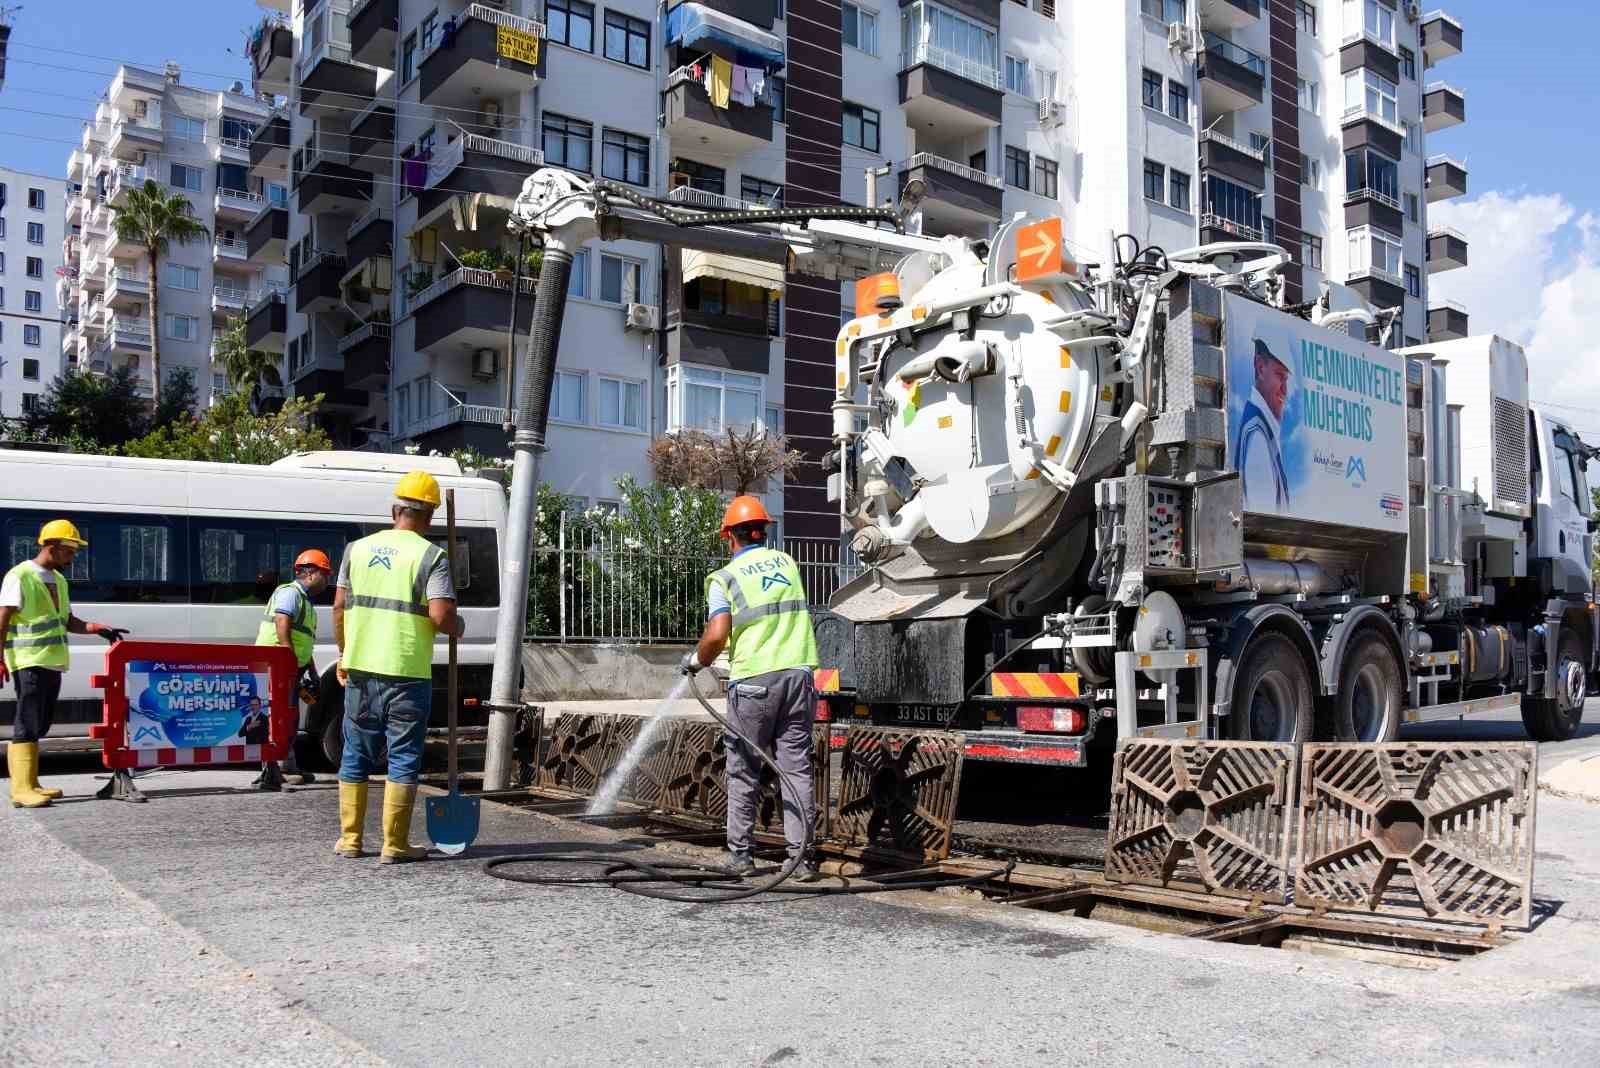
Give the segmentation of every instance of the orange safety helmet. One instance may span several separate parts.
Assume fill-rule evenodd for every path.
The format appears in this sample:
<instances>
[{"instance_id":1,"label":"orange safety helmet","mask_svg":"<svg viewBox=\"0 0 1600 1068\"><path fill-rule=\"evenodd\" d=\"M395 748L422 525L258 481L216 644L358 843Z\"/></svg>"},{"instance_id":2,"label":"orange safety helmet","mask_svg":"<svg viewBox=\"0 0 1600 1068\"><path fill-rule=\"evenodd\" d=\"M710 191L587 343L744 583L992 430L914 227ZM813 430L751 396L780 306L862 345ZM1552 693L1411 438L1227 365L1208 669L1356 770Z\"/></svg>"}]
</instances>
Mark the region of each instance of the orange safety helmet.
<instances>
[{"instance_id":1,"label":"orange safety helmet","mask_svg":"<svg viewBox=\"0 0 1600 1068\"><path fill-rule=\"evenodd\" d=\"M733 528L755 523L771 524L772 520L760 499L750 495L742 495L734 498L729 504L725 512L721 532L725 537Z\"/></svg>"},{"instance_id":2,"label":"orange safety helmet","mask_svg":"<svg viewBox=\"0 0 1600 1068\"><path fill-rule=\"evenodd\" d=\"M310 549L301 553L294 561L293 570L297 572L304 567L313 566L327 573L332 573L331 560L322 550Z\"/></svg>"}]
</instances>

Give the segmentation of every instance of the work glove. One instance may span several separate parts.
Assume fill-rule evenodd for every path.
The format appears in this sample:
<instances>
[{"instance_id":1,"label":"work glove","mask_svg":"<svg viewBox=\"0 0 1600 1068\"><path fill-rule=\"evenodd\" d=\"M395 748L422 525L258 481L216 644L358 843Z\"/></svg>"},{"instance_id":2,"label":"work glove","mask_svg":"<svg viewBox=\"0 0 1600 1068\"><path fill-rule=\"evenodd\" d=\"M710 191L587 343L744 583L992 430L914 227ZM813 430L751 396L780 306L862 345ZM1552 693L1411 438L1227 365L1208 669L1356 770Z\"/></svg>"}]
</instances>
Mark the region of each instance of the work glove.
<instances>
[{"instance_id":1,"label":"work glove","mask_svg":"<svg viewBox=\"0 0 1600 1068\"><path fill-rule=\"evenodd\" d=\"M693 676L703 669L705 665L699 663L697 649L685 654L680 663L680 674L687 676Z\"/></svg>"},{"instance_id":2,"label":"work glove","mask_svg":"<svg viewBox=\"0 0 1600 1068\"><path fill-rule=\"evenodd\" d=\"M113 645L124 639L129 632L127 628L116 628L107 626L103 624L94 624L92 632L98 635Z\"/></svg>"},{"instance_id":3,"label":"work glove","mask_svg":"<svg viewBox=\"0 0 1600 1068\"><path fill-rule=\"evenodd\" d=\"M316 703L320 695L320 680L313 665L302 667L297 683L301 698L306 704L311 705Z\"/></svg>"}]
</instances>

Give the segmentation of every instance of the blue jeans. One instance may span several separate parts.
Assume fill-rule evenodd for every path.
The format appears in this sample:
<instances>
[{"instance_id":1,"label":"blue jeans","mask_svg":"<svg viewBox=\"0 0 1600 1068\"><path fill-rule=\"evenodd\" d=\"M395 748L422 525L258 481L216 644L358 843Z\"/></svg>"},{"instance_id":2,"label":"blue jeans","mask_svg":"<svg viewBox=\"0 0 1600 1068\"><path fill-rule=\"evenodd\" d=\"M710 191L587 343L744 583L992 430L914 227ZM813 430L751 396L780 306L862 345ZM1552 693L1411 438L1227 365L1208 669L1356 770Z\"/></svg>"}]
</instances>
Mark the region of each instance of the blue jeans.
<instances>
[{"instance_id":1,"label":"blue jeans","mask_svg":"<svg viewBox=\"0 0 1600 1068\"><path fill-rule=\"evenodd\" d=\"M384 764L383 747L387 745L387 780L400 785L417 784L431 707L431 680L397 678L350 672L345 694L342 759L339 771L340 782L363 783Z\"/></svg>"}]
</instances>

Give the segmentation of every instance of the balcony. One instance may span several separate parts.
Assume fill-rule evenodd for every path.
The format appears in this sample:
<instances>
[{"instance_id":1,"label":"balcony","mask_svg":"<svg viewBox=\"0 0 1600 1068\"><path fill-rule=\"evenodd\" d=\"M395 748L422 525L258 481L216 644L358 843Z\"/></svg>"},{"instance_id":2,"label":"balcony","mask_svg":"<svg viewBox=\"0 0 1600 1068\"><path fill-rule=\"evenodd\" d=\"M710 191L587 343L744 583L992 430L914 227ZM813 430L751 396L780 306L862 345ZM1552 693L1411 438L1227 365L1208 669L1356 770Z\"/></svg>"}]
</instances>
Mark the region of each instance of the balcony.
<instances>
[{"instance_id":1,"label":"balcony","mask_svg":"<svg viewBox=\"0 0 1600 1068\"><path fill-rule=\"evenodd\" d=\"M1262 102L1266 77L1266 63L1259 55L1211 32L1203 33L1204 46L1200 54L1198 71L1204 114L1208 119L1254 106Z\"/></svg>"},{"instance_id":2,"label":"balcony","mask_svg":"<svg viewBox=\"0 0 1600 1068\"><path fill-rule=\"evenodd\" d=\"M124 163L118 165L108 186L107 201L114 207L122 207L125 203L129 192L133 189L142 187L146 180L158 180L155 172L143 166Z\"/></svg>"},{"instance_id":3,"label":"balcony","mask_svg":"<svg viewBox=\"0 0 1600 1068\"><path fill-rule=\"evenodd\" d=\"M351 7L347 20L352 57L358 62L382 69L392 69L398 35L399 14L399 0L356 0Z\"/></svg>"},{"instance_id":4,"label":"balcony","mask_svg":"<svg viewBox=\"0 0 1600 1068\"><path fill-rule=\"evenodd\" d=\"M105 305L125 310L137 306L142 306L150 297L149 275L146 271L130 267L116 266L106 272Z\"/></svg>"},{"instance_id":5,"label":"balcony","mask_svg":"<svg viewBox=\"0 0 1600 1068\"><path fill-rule=\"evenodd\" d=\"M346 244L348 267L353 270L374 257L391 256L393 248L393 222L391 212L375 203L349 227Z\"/></svg>"},{"instance_id":6,"label":"balcony","mask_svg":"<svg viewBox=\"0 0 1600 1068\"><path fill-rule=\"evenodd\" d=\"M315 253L306 261L300 265L295 277L295 289L296 311L302 314L311 315L336 309L342 302L340 284L346 270L346 259L342 253L324 251Z\"/></svg>"},{"instance_id":7,"label":"balcony","mask_svg":"<svg viewBox=\"0 0 1600 1068\"><path fill-rule=\"evenodd\" d=\"M265 204L253 219L246 230L246 256L251 263L262 266L283 263L287 257L288 221L288 211L286 206L281 204Z\"/></svg>"},{"instance_id":8,"label":"balcony","mask_svg":"<svg viewBox=\"0 0 1600 1068\"><path fill-rule=\"evenodd\" d=\"M1465 96L1460 90L1446 82L1430 82L1426 87L1423 98L1423 123L1426 130L1431 133L1458 125L1465 121Z\"/></svg>"},{"instance_id":9,"label":"balcony","mask_svg":"<svg viewBox=\"0 0 1600 1068\"><path fill-rule=\"evenodd\" d=\"M1401 276L1379 268L1358 266L1351 270L1345 284L1374 308L1381 309L1402 307L1406 298L1406 290Z\"/></svg>"},{"instance_id":10,"label":"balcony","mask_svg":"<svg viewBox=\"0 0 1600 1068\"><path fill-rule=\"evenodd\" d=\"M344 361L345 381L351 389L382 390L389 377L391 328L388 322L369 322L358 327L340 340L338 348Z\"/></svg>"},{"instance_id":11,"label":"balcony","mask_svg":"<svg viewBox=\"0 0 1600 1068\"><path fill-rule=\"evenodd\" d=\"M151 336L147 323L142 319L120 316L115 316L109 322L107 333L113 353L127 353L131 354L149 352L152 346Z\"/></svg>"},{"instance_id":12,"label":"balcony","mask_svg":"<svg viewBox=\"0 0 1600 1068\"><path fill-rule=\"evenodd\" d=\"M213 258L219 267L231 264L243 267L249 262L249 247L246 239L217 236L214 241Z\"/></svg>"},{"instance_id":13,"label":"balcony","mask_svg":"<svg viewBox=\"0 0 1600 1068\"><path fill-rule=\"evenodd\" d=\"M251 57L254 83L257 88L281 95L288 93L293 67L293 34L291 28L281 20L269 16L261 20L248 36L248 53Z\"/></svg>"},{"instance_id":14,"label":"balcony","mask_svg":"<svg viewBox=\"0 0 1600 1068\"><path fill-rule=\"evenodd\" d=\"M219 187L215 193L214 207L217 218L246 222L253 219L265 202L261 193Z\"/></svg>"},{"instance_id":15,"label":"balcony","mask_svg":"<svg viewBox=\"0 0 1600 1068\"><path fill-rule=\"evenodd\" d=\"M69 194L66 201L65 212L65 222L69 230L72 226L81 225L83 215L84 199L81 194L75 195Z\"/></svg>"},{"instance_id":16,"label":"balcony","mask_svg":"<svg viewBox=\"0 0 1600 1068\"><path fill-rule=\"evenodd\" d=\"M103 254L108 258L125 260L129 259L146 257L149 253L147 247L141 242L120 237L113 226L108 232L103 250Z\"/></svg>"},{"instance_id":17,"label":"balcony","mask_svg":"<svg viewBox=\"0 0 1600 1068\"><path fill-rule=\"evenodd\" d=\"M1430 65L1459 54L1464 46L1462 24L1442 9L1426 12L1422 19L1421 38L1423 52Z\"/></svg>"},{"instance_id":18,"label":"balcony","mask_svg":"<svg viewBox=\"0 0 1600 1068\"><path fill-rule=\"evenodd\" d=\"M543 75L546 63L545 24L479 4L469 4L458 21L453 43L445 47L442 33L420 60L420 102L427 106L477 108L479 98L504 98L532 89ZM514 32L515 38L502 38L501 29Z\"/></svg>"},{"instance_id":19,"label":"balcony","mask_svg":"<svg viewBox=\"0 0 1600 1068\"><path fill-rule=\"evenodd\" d=\"M1364 33L1346 34L1339 56L1340 72L1344 74L1366 69L1392 83L1398 84L1401 80L1399 55L1393 44L1385 42L1374 36L1369 36Z\"/></svg>"},{"instance_id":20,"label":"balcony","mask_svg":"<svg viewBox=\"0 0 1600 1068\"><path fill-rule=\"evenodd\" d=\"M430 450L436 449L445 452L461 448L472 448L486 455L503 456L507 454L507 436L502 427L508 422L514 422L517 413L495 406L463 403L448 394L440 410L413 420L398 430L399 436L405 437Z\"/></svg>"},{"instance_id":21,"label":"balcony","mask_svg":"<svg viewBox=\"0 0 1600 1068\"><path fill-rule=\"evenodd\" d=\"M899 97L908 125L922 132L946 138L983 133L999 125L1002 113L1003 91L1000 70L922 42L913 51L901 53L898 79Z\"/></svg>"},{"instance_id":22,"label":"balcony","mask_svg":"<svg viewBox=\"0 0 1600 1068\"><path fill-rule=\"evenodd\" d=\"M742 373L766 374L772 371L772 346L764 322L735 320L730 317L716 317L722 325L689 320L669 321L666 333L666 364L690 363L721 368Z\"/></svg>"},{"instance_id":23,"label":"balcony","mask_svg":"<svg viewBox=\"0 0 1600 1068\"><path fill-rule=\"evenodd\" d=\"M394 151L395 125L395 109L392 101L377 97L352 120L349 135L349 162L352 167L371 173L385 180L390 179Z\"/></svg>"},{"instance_id":24,"label":"balcony","mask_svg":"<svg viewBox=\"0 0 1600 1068\"><path fill-rule=\"evenodd\" d=\"M1465 235L1453 228L1444 225L1429 228L1427 247L1427 268L1430 274L1466 267L1468 263L1468 244Z\"/></svg>"},{"instance_id":25,"label":"balcony","mask_svg":"<svg viewBox=\"0 0 1600 1068\"><path fill-rule=\"evenodd\" d=\"M1428 158L1426 165L1426 198L1429 203L1465 195L1467 191L1467 171L1465 163L1446 155L1436 155Z\"/></svg>"},{"instance_id":26,"label":"balcony","mask_svg":"<svg viewBox=\"0 0 1600 1068\"><path fill-rule=\"evenodd\" d=\"M345 153L332 147L307 144L294 153L292 170L296 180L297 209L300 214L335 214L351 216L364 212L372 199L373 175L349 167Z\"/></svg>"},{"instance_id":27,"label":"balcony","mask_svg":"<svg viewBox=\"0 0 1600 1068\"><path fill-rule=\"evenodd\" d=\"M322 408L366 408L368 401L367 393L347 388L343 361L334 353L293 360L289 370L289 387L293 397L309 399L319 394L323 396Z\"/></svg>"},{"instance_id":28,"label":"balcony","mask_svg":"<svg viewBox=\"0 0 1600 1068\"><path fill-rule=\"evenodd\" d=\"M895 188L904 189L908 181L915 179L923 183L924 195L921 203L924 233L976 237L986 236L1001 216L1003 184L999 177L930 153L916 153L898 171Z\"/></svg>"},{"instance_id":29,"label":"balcony","mask_svg":"<svg viewBox=\"0 0 1600 1068\"><path fill-rule=\"evenodd\" d=\"M107 148L109 155L122 160L136 160L146 153L159 153L163 147L165 135L162 128L159 105L153 103L148 113L143 117L125 116L113 125Z\"/></svg>"},{"instance_id":30,"label":"balcony","mask_svg":"<svg viewBox=\"0 0 1600 1068\"><path fill-rule=\"evenodd\" d=\"M760 100L750 108L730 101L727 108L714 107L703 84L694 78L686 65L669 74L664 100L664 110L667 132L674 138L686 139L683 143L706 146L708 153L733 157L754 150L771 143L774 123L770 104Z\"/></svg>"},{"instance_id":31,"label":"balcony","mask_svg":"<svg viewBox=\"0 0 1600 1068\"><path fill-rule=\"evenodd\" d=\"M259 169L275 175L283 171L289 160L290 126L288 116L276 110L256 131L250 142L250 162L253 169Z\"/></svg>"},{"instance_id":32,"label":"balcony","mask_svg":"<svg viewBox=\"0 0 1600 1068\"><path fill-rule=\"evenodd\" d=\"M211 306L214 316L225 319L245 314L251 306L250 294L244 288L218 284L213 287Z\"/></svg>"},{"instance_id":33,"label":"balcony","mask_svg":"<svg viewBox=\"0 0 1600 1068\"><path fill-rule=\"evenodd\" d=\"M418 195L417 216L423 218L448 201L454 194L480 192L513 199L520 191L523 179L543 164L543 151L512 142L461 132L458 126L452 140L442 148L428 164L422 192Z\"/></svg>"},{"instance_id":34,"label":"balcony","mask_svg":"<svg viewBox=\"0 0 1600 1068\"><path fill-rule=\"evenodd\" d=\"M341 111L357 111L375 96L378 72L376 68L358 62L352 57L350 44L329 40L304 53L299 63L300 115L308 115L315 103L319 114Z\"/></svg>"},{"instance_id":35,"label":"balcony","mask_svg":"<svg viewBox=\"0 0 1600 1068\"><path fill-rule=\"evenodd\" d=\"M1225 242L1258 242L1264 240L1264 233L1260 228L1233 220L1215 213L1203 213L1200 217L1199 225L1200 229L1199 239L1202 244Z\"/></svg>"},{"instance_id":36,"label":"balcony","mask_svg":"<svg viewBox=\"0 0 1600 1068\"><path fill-rule=\"evenodd\" d=\"M246 343L250 348L268 352L283 353L285 349L288 316L285 298L281 291L275 289L259 297L249 308L246 323Z\"/></svg>"},{"instance_id":37,"label":"balcony","mask_svg":"<svg viewBox=\"0 0 1600 1068\"><path fill-rule=\"evenodd\" d=\"M1345 197L1345 227L1351 229L1364 225L1372 225L1397 237L1404 236L1404 216L1400 203L1392 193L1368 187L1364 187L1346 192Z\"/></svg>"},{"instance_id":38,"label":"balcony","mask_svg":"<svg viewBox=\"0 0 1600 1068\"><path fill-rule=\"evenodd\" d=\"M408 302L414 322L414 347L417 351L454 352L486 347L503 348L511 312L511 283L499 281L494 272L475 268L459 268L429 285ZM517 333L524 332L532 320L534 279L522 279L522 293L517 302Z\"/></svg>"},{"instance_id":39,"label":"balcony","mask_svg":"<svg viewBox=\"0 0 1600 1068\"><path fill-rule=\"evenodd\" d=\"M1261 17L1261 0L1198 0L1200 23L1203 30L1242 30L1255 25Z\"/></svg>"},{"instance_id":40,"label":"balcony","mask_svg":"<svg viewBox=\"0 0 1600 1068\"><path fill-rule=\"evenodd\" d=\"M1265 189L1266 172L1266 149L1256 149L1213 131L1205 130L1199 134L1199 163L1202 171L1221 175L1259 190Z\"/></svg>"},{"instance_id":41,"label":"balcony","mask_svg":"<svg viewBox=\"0 0 1600 1068\"><path fill-rule=\"evenodd\" d=\"M1465 306L1456 301L1436 299L1430 302L1428 310L1428 336L1430 341L1441 341L1462 339L1469 336L1469 317Z\"/></svg>"}]
</instances>

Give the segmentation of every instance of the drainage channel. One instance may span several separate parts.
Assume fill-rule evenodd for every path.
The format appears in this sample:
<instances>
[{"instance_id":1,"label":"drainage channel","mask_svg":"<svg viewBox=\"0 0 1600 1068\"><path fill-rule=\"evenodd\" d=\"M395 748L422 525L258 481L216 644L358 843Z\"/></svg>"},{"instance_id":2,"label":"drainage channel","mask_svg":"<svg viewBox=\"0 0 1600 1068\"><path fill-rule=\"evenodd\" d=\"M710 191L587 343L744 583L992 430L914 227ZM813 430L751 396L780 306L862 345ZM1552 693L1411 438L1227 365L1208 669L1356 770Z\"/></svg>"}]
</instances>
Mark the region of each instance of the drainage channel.
<instances>
[{"instance_id":1,"label":"drainage channel","mask_svg":"<svg viewBox=\"0 0 1600 1068\"><path fill-rule=\"evenodd\" d=\"M825 842L819 844L823 872L862 882L891 883L912 871L971 877L995 871L998 863L1015 863L1009 876L976 890L910 891L981 896L992 902L1171 935L1411 969L1438 969L1509 943L1511 939L1500 932L1472 926L1343 914L1168 888L1110 883L1103 878L1102 861L1083 834L1072 834L1059 849L1033 839L1028 828L1018 826L1016 835L1001 833L997 839L958 833L951 843L957 852L941 861ZM486 801L591 826L638 834L642 844L714 849L724 841L723 828L708 822L624 804L613 815L586 816L590 798L531 788L479 794ZM765 847L782 847L782 838L757 832L756 839Z\"/></svg>"}]
</instances>

